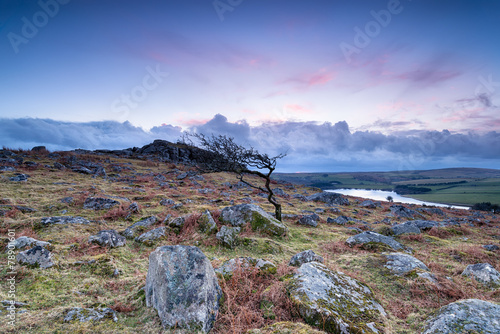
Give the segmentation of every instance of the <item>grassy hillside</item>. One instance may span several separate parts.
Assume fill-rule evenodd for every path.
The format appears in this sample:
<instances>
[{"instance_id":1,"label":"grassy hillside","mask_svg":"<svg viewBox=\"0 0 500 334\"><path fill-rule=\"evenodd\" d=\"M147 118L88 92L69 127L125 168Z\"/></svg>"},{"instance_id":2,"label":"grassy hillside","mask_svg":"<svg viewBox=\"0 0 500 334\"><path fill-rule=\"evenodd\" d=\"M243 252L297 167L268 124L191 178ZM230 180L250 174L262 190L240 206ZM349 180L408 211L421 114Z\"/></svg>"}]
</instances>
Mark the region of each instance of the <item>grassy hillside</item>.
<instances>
[{"instance_id":1,"label":"grassy hillside","mask_svg":"<svg viewBox=\"0 0 500 334\"><path fill-rule=\"evenodd\" d=\"M307 201L292 196L312 194L319 190L300 185L274 183L286 193L279 197L289 232L287 237L270 237L248 230L241 234L241 244L234 249L223 248L214 236L201 233L197 221L201 213L209 209L216 222L221 209L229 205L253 202L271 213L274 208L255 190L229 186L238 182L234 175L223 173L198 175L187 166L143 160L125 159L104 155L78 155L66 152L50 156L46 153L15 152L25 160L12 171L0 171L1 200L0 235L6 247L8 233L12 230L16 238L24 235L52 243L55 266L49 269L31 268L15 264L16 300L28 304L21 307L14 327L2 326L2 333L173 333L162 329L156 311L146 307L143 289L148 268L148 256L157 246L180 244L198 246L217 268L226 260L239 256L268 259L279 267L276 275L257 275L253 272L240 272L230 280L219 280L224 293L224 302L212 333L244 333L247 329L258 328L281 321L296 322L302 321L287 298L286 277L294 270L286 265L294 254L310 248L323 257L327 266L361 280L369 286L388 314L386 326L389 333L415 333L420 331L427 316L440 307L458 299L476 298L500 302L500 295L461 275L467 264L487 262L500 270L500 253L483 250L482 245L500 243L500 218L492 215L473 216L471 211L443 209L447 217L462 221L460 226L432 229L424 234L400 236L395 239L413 249L413 255L425 263L436 277L438 285L414 276L394 276L383 266L385 260L378 249L346 246L345 239L361 230L386 231L389 224L404 220L389 216L389 202L370 210L359 206L362 199L350 198L351 204L333 210L321 203ZM101 230L114 229L120 232L140 219L153 214L160 219L151 229L162 225L168 215L189 217L179 235L172 232L150 247L129 239L124 247L108 249L87 242L89 237ZM68 307L110 307L118 312L118 322L63 323L62 315ZM106 177L76 172L69 168L56 168L55 164L76 160L102 165L107 173ZM57 225L39 228L40 218L60 215L85 217L92 222L88 225ZM391 187L392 183L365 181L348 174L319 176L329 182L338 181L343 186L347 185ZM97 211L84 209L83 202L90 196L117 199L121 204L110 209ZM312 210L322 218L317 228L297 224L299 216ZM495 178L478 181L475 191L495 193ZM0 255L0 274L3 282L9 271L7 254L2 251ZM325 222L342 215L355 219L344 226ZM264 298L271 299L275 306L272 317L259 304ZM10 181L17 173L30 175L26 182ZM442 220L441 216L422 211L423 219ZM127 209L132 202L138 203L139 212L133 214ZM7 300L6 290L1 289L0 300ZM163 199L171 199L175 204L161 205ZM120 275L112 276L116 268Z\"/></svg>"},{"instance_id":2,"label":"grassy hillside","mask_svg":"<svg viewBox=\"0 0 500 334\"><path fill-rule=\"evenodd\" d=\"M343 188L362 189L394 190L399 185L422 187L428 188L432 190L423 194L403 194L406 196L425 201L440 203L471 206L476 203L483 202L500 203L500 170L475 168L449 168L445 169L418 171L382 172L344 173L290 173L276 174L275 178L304 185L318 187L324 189L338 189Z\"/></svg>"}]
</instances>

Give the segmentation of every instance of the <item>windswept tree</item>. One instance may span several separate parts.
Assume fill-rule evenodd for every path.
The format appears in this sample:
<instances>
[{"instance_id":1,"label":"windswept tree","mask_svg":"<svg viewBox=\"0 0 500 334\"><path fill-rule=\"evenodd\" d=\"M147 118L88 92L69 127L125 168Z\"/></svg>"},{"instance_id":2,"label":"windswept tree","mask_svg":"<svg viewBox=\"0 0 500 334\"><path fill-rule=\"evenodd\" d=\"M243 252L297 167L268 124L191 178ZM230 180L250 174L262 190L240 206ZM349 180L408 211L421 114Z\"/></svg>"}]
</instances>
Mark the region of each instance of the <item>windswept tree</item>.
<instances>
[{"instance_id":1,"label":"windswept tree","mask_svg":"<svg viewBox=\"0 0 500 334\"><path fill-rule=\"evenodd\" d=\"M271 175L276 168L277 161L287 155L283 153L273 157L260 153L252 147L248 148L235 143L234 138L223 135L213 135L209 136L199 133L189 133L183 137L183 141L187 144L199 147L207 152L196 159L199 164L201 169L207 172L231 172L235 173L240 181L249 186L259 190L267 194L267 199L275 208L275 218L282 221L281 205L277 200L271 187ZM264 180L264 186L257 185L249 181L247 175L256 175Z\"/></svg>"}]
</instances>

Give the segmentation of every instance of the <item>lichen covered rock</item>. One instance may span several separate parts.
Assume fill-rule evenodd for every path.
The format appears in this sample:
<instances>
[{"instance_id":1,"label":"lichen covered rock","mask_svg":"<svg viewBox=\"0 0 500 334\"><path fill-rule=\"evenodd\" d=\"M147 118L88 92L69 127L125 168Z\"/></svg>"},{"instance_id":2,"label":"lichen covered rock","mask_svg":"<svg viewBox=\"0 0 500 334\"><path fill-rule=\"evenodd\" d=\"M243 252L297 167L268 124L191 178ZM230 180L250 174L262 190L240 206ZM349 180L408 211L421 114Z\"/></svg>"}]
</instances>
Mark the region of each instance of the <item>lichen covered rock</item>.
<instances>
[{"instance_id":1,"label":"lichen covered rock","mask_svg":"<svg viewBox=\"0 0 500 334\"><path fill-rule=\"evenodd\" d=\"M105 320L109 319L115 322L118 320L116 313L117 312L110 308L96 308L98 309L90 308L84 308L77 307L66 310L65 315L63 321L65 322L80 321L78 322L98 321Z\"/></svg>"},{"instance_id":2,"label":"lichen covered rock","mask_svg":"<svg viewBox=\"0 0 500 334\"><path fill-rule=\"evenodd\" d=\"M340 333L344 334L355 333L379 333L384 332L384 325L382 321L386 315L381 305L376 301L370 288L364 284L340 272L333 272L321 263L315 262L310 262L302 265L290 281L288 290L292 301L297 307L302 318L309 324L331 333Z\"/></svg>"},{"instance_id":3,"label":"lichen covered rock","mask_svg":"<svg viewBox=\"0 0 500 334\"><path fill-rule=\"evenodd\" d=\"M254 231L259 231L269 235L280 236L288 234L288 229L284 224L273 217L258 206L253 204L243 204L224 208L221 212L220 218L219 218L222 223L238 227L248 224L251 226Z\"/></svg>"},{"instance_id":4,"label":"lichen covered rock","mask_svg":"<svg viewBox=\"0 0 500 334\"><path fill-rule=\"evenodd\" d=\"M153 307L157 310L163 326L167 328L183 328L194 334L198 331L209 332L213 325L219 309L219 300L223 296L213 268L210 262L198 247L177 245L159 247L150 254L145 290L147 307Z\"/></svg>"},{"instance_id":5,"label":"lichen covered rock","mask_svg":"<svg viewBox=\"0 0 500 334\"><path fill-rule=\"evenodd\" d=\"M210 212L211 211L206 210L200 217L198 220L198 223L200 228L203 233L210 234L217 233L217 226Z\"/></svg>"},{"instance_id":6,"label":"lichen covered rock","mask_svg":"<svg viewBox=\"0 0 500 334\"><path fill-rule=\"evenodd\" d=\"M403 275L413 270L420 269L418 270L429 271L429 269L423 262L408 254L402 253L390 253L384 255L388 260L384 267L388 268L391 272L397 275Z\"/></svg>"},{"instance_id":7,"label":"lichen covered rock","mask_svg":"<svg viewBox=\"0 0 500 334\"><path fill-rule=\"evenodd\" d=\"M126 238L120 235L114 230L103 230L94 235L90 236L88 240L91 243L99 244L100 246L112 248L118 247L125 246L126 242Z\"/></svg>"},{"instance_id":8,"label":"lichen covered rock","mask_svg":"<svg viewBox=\"0 0 500 334\"><path fill-rule=\"evenodd\" d=\"M461 274L465 276L472 277L477 281L481 283L490 287L496 287L500 286L500 274L493 266L488 263L478 263L480 264L468 265L466 268Z\"/></svg>"},{"instance_id":9,"label":"lichen covered rock","mask_svg":"<svg viewBox=\"0 0 500 334\"><path fill-rule=\"evenodd\" d=\"M238 235L241 231L241 227L234 227L222 226L220 230L216 235L216 239L225 247L232 249L236 247L237 246L239 242Z\"/></svg>"},{"instance_id":10,"label":"lichen covered rock","mask_svg":"<svg viewBox=\"0 0 500 334\"><path fill-rule=\"evenodd\" d=\"M35 246L35 247L17 254L16 259L20 264L25 265L32 267L39 267L45 269L52 267L54 264L52 261L52 253L46 249L40 246Z\"/></svg>"},{"instance_id":11,"label":"lichen covered rock","mask_svg":"<svg viewBox=\"0 0 500 334\"><path fill-rule=\"evenodd\" d=\"M395 250L403 250L404 248L402 245L391 237L382 235L374 232L366 231L359 234L352 236L347 239L346 243L351 247L358 244L361 245L376 246L381 244L391 248Z\"/></svg>"},{"instance_id":12,"label":"lichen covered rock","mask_svg":"<svg viewBox=\"0 0 500 334\"><path fill-rule=\"evenodd\" d=\"M147 246L151 246L155 243L154 242L166 236L166 227L162 226L142 234L134 239L137 242L143 243Z\"/></svg>"},{"instance_id":13,"label":"lichen covered rock","mask_svg":"<svg viewBox=\"0 0 500 334\"><path fill-rule=\"evenodd\" d=\"M324 259L316 254L311 250L308 250L301 252L294 255L289 262L289 266L293 266L300 267L302 264L315 261L318 262L323 263Z\"/></svg>"},{"instance_id":14,"label":"lichen covered rock","mask_svg":"<svg viewBox=\"0 0 500 334\"><path fill-rule=\"evenodd\" d=\"M277 267L271 262L266 260L260 259L256 259L249 257L242 257L238 258L231 259L223 263L220 267L214 271L226 279L230 278L233 274L233 272L239 268L243 269L256 268L260 272L264 274L275 274L277 271Z\"/></svg>"},{"instance_id":15,"label":"lichen covered rock","mask_svg":"<svg viewBox=\"0 0 500 334\"><path fill-rule=\"evenodd\" d=\"M422 334L452 334L471 333L494 334L500 333L500 306L491 302L475 299L468 299L455 302L442 307L426 321L426 325Z\"/></svg>"}]
</instances>

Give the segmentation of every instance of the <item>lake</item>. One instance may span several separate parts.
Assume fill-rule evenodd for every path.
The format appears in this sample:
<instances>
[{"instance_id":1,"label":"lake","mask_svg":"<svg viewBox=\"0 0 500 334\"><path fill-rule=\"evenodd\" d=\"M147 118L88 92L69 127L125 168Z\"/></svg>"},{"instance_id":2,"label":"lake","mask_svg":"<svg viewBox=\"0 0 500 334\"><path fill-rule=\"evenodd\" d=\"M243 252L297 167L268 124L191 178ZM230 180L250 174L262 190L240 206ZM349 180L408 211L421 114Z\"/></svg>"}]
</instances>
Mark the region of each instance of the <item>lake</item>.
<instances>
[{"instance_id":1,"label":"lake","mask_svg":"<svg viewBox=\"0 0 500 334\"><path fill-rule=\"evenodd\" d=\"M373 190L363 189L335 189L333 190L324 190L329 192L333 192L345 195L358 197L365 198L373 200L382 201L387 201L387 197L390 196L393 198L393 202L410 204L414 204L431 206L446 207L450 207L460 209L464 209L468 210L470 207L441 204L439 203L426 202L411 198L402 196L392 191Z\"/></svg>"}]
</instances>

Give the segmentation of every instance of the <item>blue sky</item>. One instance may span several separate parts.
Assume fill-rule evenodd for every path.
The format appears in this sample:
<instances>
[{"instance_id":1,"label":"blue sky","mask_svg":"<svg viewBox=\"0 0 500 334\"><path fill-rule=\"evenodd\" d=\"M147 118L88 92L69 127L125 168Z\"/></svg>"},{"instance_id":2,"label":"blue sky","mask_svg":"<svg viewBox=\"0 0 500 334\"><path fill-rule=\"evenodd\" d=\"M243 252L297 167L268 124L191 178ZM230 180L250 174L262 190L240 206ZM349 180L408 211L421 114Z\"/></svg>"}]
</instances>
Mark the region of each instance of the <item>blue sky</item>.
<instances>
[{"instance_id":1,"label":"blue sky","mask_svg":"<svg viewBox=\"0 0 500 334\"><path fill-rule=\"evenodd\" d=\"M143 145L158 137L175 141L183 130L208 131L233 135L243 143L271 153L285 150L290 153L283 163L288 171L313 171L413 169L468 166L495 168L499 167L500 127L500 45L500 2L492 0L466 1L395 0L385 1L311 0L307 1L261 0L157 0L151 1L43 0L37 1L3 0L0 4L0 145L28 148L32 145L45 145L51 149L96 148L120 148Z\"/></svg>"}]
</instances>

